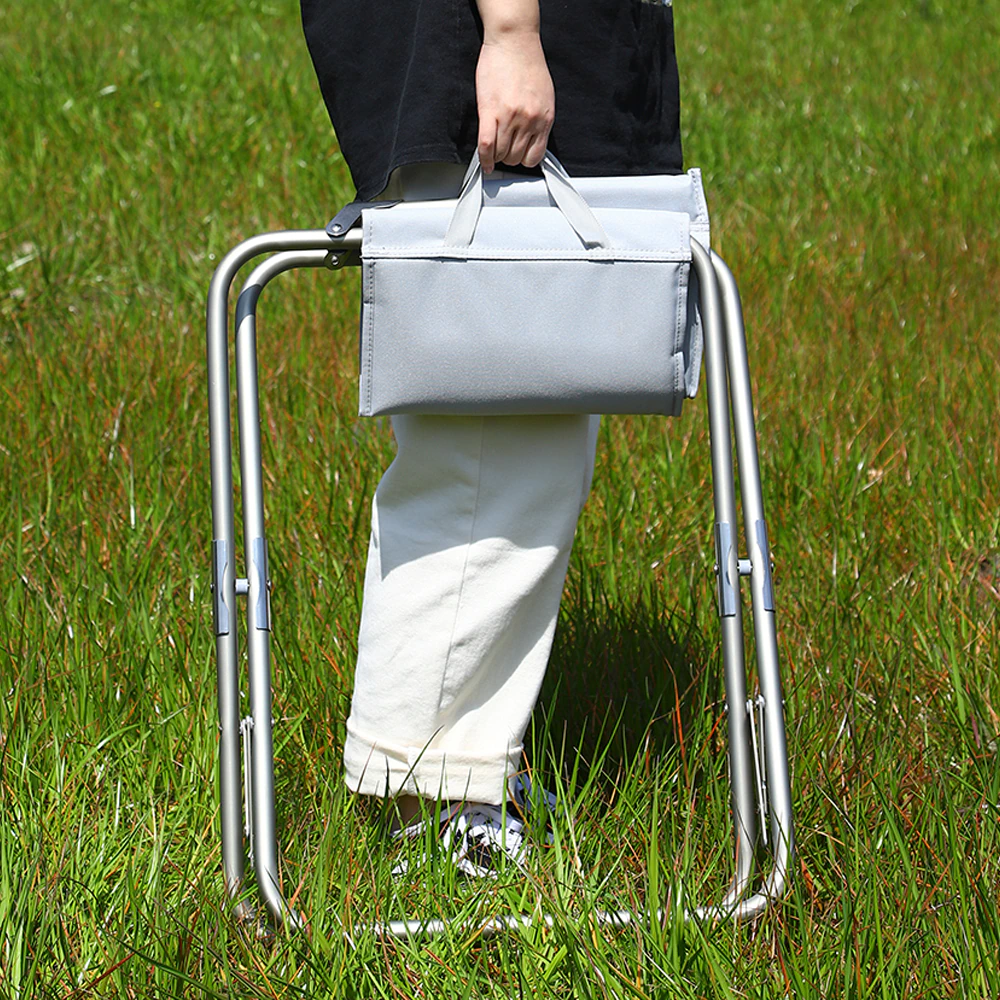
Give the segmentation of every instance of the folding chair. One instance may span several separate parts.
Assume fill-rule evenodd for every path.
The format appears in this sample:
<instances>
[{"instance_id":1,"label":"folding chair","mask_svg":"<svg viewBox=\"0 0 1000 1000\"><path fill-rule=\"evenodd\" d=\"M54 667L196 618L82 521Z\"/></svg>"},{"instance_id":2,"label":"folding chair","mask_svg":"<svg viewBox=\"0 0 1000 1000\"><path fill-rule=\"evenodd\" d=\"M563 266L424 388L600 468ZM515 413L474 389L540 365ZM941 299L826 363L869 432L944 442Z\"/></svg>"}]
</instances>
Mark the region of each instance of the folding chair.
<instances>
[{"instance_id":1,"label":"folding chair","mask_svg":"<svg viewBox=\"0 0 1000 1000\"><path fill-rule=\"evenodd\" d=\"M326 229L271 232L245 240L224 256L213 277L208 294L207 333L213 521L212 587L218 675L222 852L226 889L244 919L256 909L242 898L248 845L259 892L272 921L294 927L301 921L284 899L279 882L274 790L270 660L270 578L264 520L256 348L256 308L263 289L279 273L298 268L335 268L359 262L362 230L343 225L343 212ZM744 920L762 913L786 888L793 849L791 794L775 623L771 560L763 504L742 311L736 281L723 259L691 239L692 263L698 282L702 317L714 495L715 568L726 696L735 874L720 902L684 911L687 918ZM248 277L237 300L235 343L245 574L237 577L237 546L234 530L228 336L228 296L234 277L246 262L271 253ZM741 593L743 579L749 579L758 683L754 697L747 697ZM250 714L242 715L236 621L238 598L245 598ZM402 920L372 927L376 932L402 937L435 934L447 928L447 921ZM730 412L735 433L746 556L739 555ZM513 914L476 927L488 934L534 922L532 917ZM602 923L622 927L639 917L627 910L597 914ZM758 861L769 857L770 867L758 872Z\"/></svg>"}]
</instances>

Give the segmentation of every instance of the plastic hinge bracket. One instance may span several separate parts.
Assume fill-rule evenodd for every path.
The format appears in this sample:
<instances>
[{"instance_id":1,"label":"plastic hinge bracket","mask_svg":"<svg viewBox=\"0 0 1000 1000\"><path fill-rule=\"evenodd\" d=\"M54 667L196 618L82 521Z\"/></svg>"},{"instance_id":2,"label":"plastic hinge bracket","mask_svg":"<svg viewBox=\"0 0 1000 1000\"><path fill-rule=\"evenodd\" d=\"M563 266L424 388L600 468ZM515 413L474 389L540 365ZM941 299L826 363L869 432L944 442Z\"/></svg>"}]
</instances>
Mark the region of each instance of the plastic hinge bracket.
<instances>
[{"instance_id":1,"label":"plastic hinge bracket","mask_svg":"<svg viewBox=\"0 0 1000 1000\"><path fill-rule=\"evenodd\" d=\"M257 537L251 541L251 554L253 578L256 584L256 591L255 595L256 603L255 626L257 630L270 631L270 589L269 585L267 551L266 541L264 537Z\"/></svg>"},{"instance_id":2,"label":"plastic hinge bracket","mask_svg":"<svg viewBox=\"0 0 1000 1000\"><path fill-rule=\"evenodd\" d=\"M732 549L732 533L730 524L726 522L716 522L715 527L716 559L716 572L718 580L718 593L719 613L720 617L731 617L736 615L737 604L735 589L729 575L729 562Z\"/></svg>"},{"instance_id":3,"label":"plastic hinge bracket","mask_svg":"<svg viewBox=\"0 0 1000 1000\"><path fill-rule=\"evenodd\" d=\"M326 226L326 231L330 236L335 238L344 236L360 219L363 211L367 209L377 209L388 208L400 203L397 201L387 201L374 202L368 201L354 201L342 208Z\"/></svg>"},{"instance_id":4,"label":"plastic hinge bracket","mask_svg":"<svg viewBox=\"0 0 1000 1000\"><path fill-rule=\"evenodd\" d=\"M228 634L230 630L230 619L229 608L223 592L223 586L228 566L228 547L226 541L215 539L212 544L212 584L213 606L213 623L215 635L219 636Z\"/></svg>"},{"instance_id":5,"label":"plastic hinge bracket","mask_svg":"<svg viewBox=\"0 0 1000 1000\"><path fill-rule=\"evenodd\" d=\"M763 595L764 609L771 612L775 611L773 592L771 561L766 523L763 519L755 521L755 528L758 545L760 549L763 569Z\"/></svg>"}]
</instances>

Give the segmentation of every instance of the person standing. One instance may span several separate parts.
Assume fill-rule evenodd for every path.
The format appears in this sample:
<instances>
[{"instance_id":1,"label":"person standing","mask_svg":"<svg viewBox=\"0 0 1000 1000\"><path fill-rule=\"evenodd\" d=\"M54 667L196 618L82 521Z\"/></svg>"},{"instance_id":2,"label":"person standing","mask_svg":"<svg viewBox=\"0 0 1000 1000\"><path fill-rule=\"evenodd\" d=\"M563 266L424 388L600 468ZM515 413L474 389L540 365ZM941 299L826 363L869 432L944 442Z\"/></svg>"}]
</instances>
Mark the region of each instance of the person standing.
<instances>
[{"instance_id":1,"label":"person standing","mask_svg":"<svg viewBox=\"0 0 1000 1000\"><path fill-rule=\"evenodd\" d=\"M375 492L353 698L344 753L346 784L360 794L394 797L402 828L420 814L420 799L445 800L441 833L459 867L473 875L489 873L495 852L523 860L522 743L547 665L575 528L592 478L598 419L584 415L523 417L396 416L391 419L398 452ZM474 152L486 173L531 171L550 148L572 175L589 176L682 172L678 84L671 5L651 0L301 0L304 31L327 107L360 199L455 197Z\"/></svg>"}]
</instances>

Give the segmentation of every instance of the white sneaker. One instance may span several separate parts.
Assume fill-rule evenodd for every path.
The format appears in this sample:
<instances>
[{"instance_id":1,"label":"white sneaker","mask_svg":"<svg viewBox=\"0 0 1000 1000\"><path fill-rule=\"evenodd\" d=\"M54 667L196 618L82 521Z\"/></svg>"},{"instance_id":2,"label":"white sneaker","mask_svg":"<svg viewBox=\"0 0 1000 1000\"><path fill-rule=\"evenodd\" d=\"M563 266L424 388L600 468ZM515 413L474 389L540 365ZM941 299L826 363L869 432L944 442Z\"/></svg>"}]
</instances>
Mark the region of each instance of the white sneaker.
<instances>
[{"instance_id":1,"label":"white sneaker","mask_svg":"<svg viewBox=\"0 0 1000 1000\"><path fill-rule=\"evenodd\" d=\"M524 869L529 853L529 846L524 837L524 825L514 814L514 810L505 810L500 806L477 803L455 805L442 816L439 832L442 848L450 853L452 862L459 871L468 876L478 878L496 878L505 864L513 864ZM395 837L399 839L412 839L423 834L427 824L422 822L403 829ZM394 876L404 875L408 870L409 864L405 859L391 869Z\"/></svg>"}]
</instances>

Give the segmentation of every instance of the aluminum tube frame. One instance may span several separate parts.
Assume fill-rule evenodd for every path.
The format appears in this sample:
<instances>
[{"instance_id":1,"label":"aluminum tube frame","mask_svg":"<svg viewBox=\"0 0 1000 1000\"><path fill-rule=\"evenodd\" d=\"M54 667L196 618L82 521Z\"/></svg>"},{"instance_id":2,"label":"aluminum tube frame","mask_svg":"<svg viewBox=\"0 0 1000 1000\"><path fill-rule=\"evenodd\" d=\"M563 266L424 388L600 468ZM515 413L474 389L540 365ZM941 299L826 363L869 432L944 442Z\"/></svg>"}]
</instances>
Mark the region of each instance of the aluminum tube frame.
<instances>
[{"instance_id":1,"label":"aluminum tube frame","mask_svg":"<svg viewBox=\"0 0 1000 1000\"><path fill-rule=\"evenodd\" d=\"M256 341L256 307L261 291L272 278L288 269L327 266L332 256L327 250L279 251L255 268L240 291L236 308L236 380L244 541L244 554L249 558L247 598L247 652L252 724L251 735L250 774L245 776L252 790L250 797L253 864L259 889L271 917L291 927L301 923L296 913L287 906L279 886L274 780L270 653L270 589L265 532Z\"/></svg>"},{"instance_id":2,"label":"aluminum tube frame","mask_svg":"<svg viewBox=\"0 0 1000 1000\"><path fill-rule=\"evenodd\" d=\"M759 459L742 309L737 283L730 269L716 253L710 252L711 261L719 282L722 300L731 396L746 543L751 563L750 582L759 687L764 703L765 732L762 736L768 776L768 813L770 821L770 851L773 857L773 865L763 889L771 897L782 895L786 885L794 848L790 769L788 759L771 571L771 560L764 512Z\"/></svg>"},{"instance_id":3,"label":"aluminum tube frame","mask_svg":"<svg viewBox=\"0 0 1000 1000\"><path fill-rule=\"evenodd\" d=\"M746 703L746 680L737 548L734 527L736 523L736 504L730 428L727 365L720 297L716 277L707 254L696 241L692 240L692 264L698 283L704 342L704 362L710 436L716 549L715 575L717 579L729 742L729 756L734 846L734 874L732 883L719 906L727 911L737 904L752 878L753 860L758 840L749 724L743 707ZM724 585L728 599L722 599Z\"/></svg>"},{"instance_id":4,"label":"aluminum tube frame","mask_svg":"<svg viewBox=\"0 0 1000 1000\"><path fill-rule=\"evenodd\" d=\"M246 870L243 843L240 737L240 707L236 604L235 539L233 497L228 344L228 301L231 284L242 265L261 254L279 251L323 249L332 252L359 248L361 236L355 232L335 240L323 230L293 230L257 235L234 247L218 265L209 287L206 322L210 455L212 495L212 590L218 690L220 738L220 804L224 877L227 893L234 899L240 895ZM252 908L242 904L237 907L238 916L248 917Z\"/></svg>"},{"instance_id":5,"label":"aluminum tube frame","mask_svg":"<svg viewBox=\"0 0 1000 1000\"><path fill-rule=\"evenodd\" d=\"M724 262L692 240L693 267L700 291L713 473L717 578L727 708L735 864L732 884L719 904L683 911L686 919L747 919L760 913L786 888L793 847L791 795L770 569L742 314L736 281ZM358 229L336 239L321 229L264 234L239 245L220 263L209 291L208 342L213 501L213 569L218 568L215 598L220 712L220 777L224 868L229 896L239 895L245 871L241 793L238 662L236 654L235 581L226 315L229 287L242 264L261 253L279 251L250 275L237 302L237 378L245 549L252 564L239 592L248 595L248 654L253 725L252 763L246 779L252 789L251 847L259 889L272 920L290 927L301 923L279 892L270 695L269 610L260 454L259 409L256 364L256 309L262 290L275 275L296 267L339 266L337 253L361 247ZM767 802L757 802L754 752L747 699L740 589L742 564L749 564L758 675L764 707L764 751L769 779ZM489 935L539 922L552 925L551 915L500 917L485 923L405 920L370 926L374 933L410 938L460 929ZM768 817L772 863L760 889L745 899L761 840L756 806ZM730 403L735 433L748 561L738 558ZM621 928L641 917L629 911L596 912L597 923ZM246 918L254 911L244 900L238 914ZM220 618L228 620L229 629L220 632Z\"/></svg>"}]
</instances>

